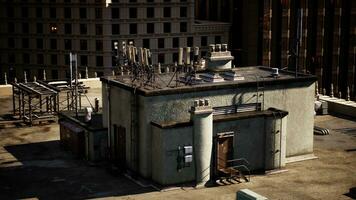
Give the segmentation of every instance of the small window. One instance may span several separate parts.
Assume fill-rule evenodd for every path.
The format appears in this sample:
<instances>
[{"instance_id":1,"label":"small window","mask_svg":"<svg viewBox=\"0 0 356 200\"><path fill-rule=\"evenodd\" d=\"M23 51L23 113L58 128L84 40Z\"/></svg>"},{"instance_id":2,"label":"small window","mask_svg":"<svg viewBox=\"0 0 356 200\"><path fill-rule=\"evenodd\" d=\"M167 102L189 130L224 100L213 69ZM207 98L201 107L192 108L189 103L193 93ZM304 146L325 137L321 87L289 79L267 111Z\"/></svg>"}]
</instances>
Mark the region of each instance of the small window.
<instances>
[{"instance_id":1,"label":"small window","mask_svg":"<svg viewBox=\"0 0 356 200\"><path fill-rule=\"evenodd\" d=\"M155 12L154 11L154 7L148 7L147 10L147 18L154 18Z\"/></svg>"},{"instance_id":2,"label":"small window","mask_svg":"<svg viewBox=\"0 0 356 200\"><path fill-rule=\"evenodd\" d=\"M201 39L201 46L207 46L207 42L208 40L207 36L202 36Z\"/></svg>"},{"instance_id":3,"label":"small window","mask_svg":"<svg viewBox=\"0 0 356 200\"><path fill-rule=\"evenodd\" d=\"M187 46L189 47L193 47L194 43L193 45L193 37L188 37L187 40Z\"/></svg>"},{"instance_id":4,"label":"small window","mask_svg":"<svg viewBox=\"0 0 356 200\"><path fill-rule=\"evenodd\" d=\"M64 18L70 19L71 17L71 8L69 7L65 7L64 10Z\"/></svg>"},{"instance_id":5,"label":"small window","mask_svg":"<svg viewBox=\"0 0 356 200\"><path fill-rule=\"evenodd\" d=\"M215 36L215 44L221 44L221 36Z\"/></svg>"},{"instance_id":6,"label":"small window","mask_svg":"<svg viewBox=\"0 0 356 200\"><path fill-rule=\"evenodd\" d=\"M167 22L163 24L164 26L164 33L170 33L171 31L171 23Z\"/></svg>"},{"instance_id":7,"label":"small window","mask_svg":"<svg viewBox=\"0 0 356 200\"><path fill-rule=\"evenodd\" d=\"M175 37L177 38L173 38L173 43L172 41L173 45L172 43L173 48L178 48L179 46L179 38Z\"/></svg>"},{"instance_id":8,"label":"small window","mask_svg":"<svg viewBox=\"0 0 356 200\"><path fill-rule=\"evenodd\" d=\"M22 29L23 33L29 33L29 24L27 23L22 23Z\"/></svg>"},{"instance_id":9,"label":"small window","mask_svg":"<svg viewBox=\"0 0 356 200\"><path fill-rule=\"evenodd\" d=\"M96 35L103 35L103 25L101 24L96 24L95 27L95 31Z\"/></svg>"},{"instance_id":10,"label":"small window","mask_svg":"<svg viewBox=\"0 0 356 200\"><path fill-rule=\"evenodd\" d=\"M180 17L187 17L187 7L180 7Z\"/></svg>"},{"instance_id":11,"label":"small window","mask_svg":"<svg viewBox=\"0 0 356 200\"><path fill-rule=\"evenodd\" d=\"M57 49L57 40L55 39L50 39L50 48L54 50Z\"/></svg>"},{"instance_id":12,"label":"small window","mask_svg":"<svg viewBox=\"0 0 356 200\"><path fill-rule=\"evenodd\" d=\"M11 63L15 63L16 58L15 54L9 54L8 57L8 62Z\"/></svg>"},{"instance_id":13,"label":"small window","mask_svg":"<svg viewBox=\"0 0 356 200\"><path fill-rule=\"evenodd\" d=\"M28 18L29 16L28 12L28 8L26 7L24 7L20 10L22 10L21 15L22 13L22 18Z\"/></svg>"},{"instance_id":14,"label":"small window","mask_svg":"<svg viewBox=\"0 0 356 200\"><path fill-rule=\"evenodd\" d=\"M174 53L173 52L172 57L173 62L178 62L178 53Z\"/></svg>"},{"instance_id":15,"label":"small window","mask_svg":"<svg viewBox=\"0 0 356 200\"><path fill-rule=\"evenodd\" d=\"M64 24L65 34L72 34L72 25L67 23L68 24Z\"/></svg>"},{"instance_id":16,"label":"small window","mask_svg":"<svg viewBox=\"0 0 356 200\"><path fill-rule=\"evenodd\" d=\"M167 18L171 17L171 8L169 7L164 7L163 10L164 17Z\"/></svg>"},{"instance_id":17,"label":"small window","mask_svg":"<svg viewBox=\"0 0 356 200\"><path fill-rule=\"evenodd\" d=\"M87 40L80 40L80 50L87 50Z\"/></svg>"},{"instance_id":18,"label":"small window","mask_svg":"<svg viewBox=\"0 0 356 200\"><path fill-rule=\"evenodd\" d=\"M103 66L103 56L96 56L96 66Z\"/></svg>"},{"instance_id":19,"label":"small window","mask_svg":"<svg viewBox=\"0 0 356 200\"><path fill-rule=\"evenodd\" d=\"M64 57L65 65L69 65L70 63L70 58L69 54L65 54Z\"/></svg>"},{"instance_id":20,"label":"small window","mask_svg":"<svg viewBox=\"0 0 356 200\"><path fill-rule=\"evenodd\" d=\"M146 48L150 48L150 39L143 39L143 47Z\"/></svg>"},{"instance_id":21,"label":"small window","mask_svg":"<svg viewBox=\"0 0 356 200\"><path fill-rule=\"evenodd\" d=\"M37 54L37 64L44 64L44 55L42 54Z\"/></svg>"},{"instance_id":22,"label":"small window","mask_svg":"<svg viewBox=\"0 0 356 200\"><path fill-rule=\"evenodd\" d=\"M58 61L57 63L57 55L56 54L52 54L51 57L51 64L53 65L57 65Z\"/></svg>"},{"instance_id":23,"label":"small window","mask_svg":"<svg viewBox=\"0 0 356 200\"><path fill-rule=\"evenodd\" d=\"M137 8L129 8L129 17L132 18L137 18Z\"/></svg>"},{"instance_id":24,"label":"small window","mask_svg":"<svg viewBox=\"0 0 356 200\"><path fill-rule=\"evenodd\" d=\"M24 53L22 57L23 57L23 63L25 64L29 64L30 62L30 55L28 53Z\"/></svg>"},{"instance_id":25,"label":"small window","mask_svg":"<svg viewBox=\"0 0 356 200\"><path fill-rule=\"evenodd\" d=\"M80 8L79 13L81 19L86 19L87 17L87 9L85 8Z\"/></svg>"},{"instance_id":26,"label":"small window","mask_svg":"<svg viewBox=\"0 0 356 200\"><path fill-rule=\"evenodd\" d=\"M57 80L59 78L58 74L58 70L51 70L52 79L55 80Z\"/></svg>"},{"instance_id":27,"label":"small window","mask_svg":"<svg viewBox=\"0 0 356 200\"><path fill-rule=\"evenodd\" d=\"M158 48L165 48L165 43L164 38L159 38L158 41Z\"/></svg>"},{"instance_id":28,"label":"small window","mask_svg":"<svg viewBox=\"0 0 356 200\"><path fill-rule=\"evenodd\" d=\"M36 43L37 49L43 49L43 39L42 38L38 38L37 40L36 38Z\"/></svg>"},{"instance_id":29,"label":"small window","mask_svg":"<svg viewBox=\"0 0 356 200\"><path fill-rule=\"evenodd\" d=\"M180 32L187 32L187 23L185 22L181 22L180 25Z\"/></svg>"},{"instance_id":30,"label":"small window","mask_svg":"<svg viewBox=\"0 0 356 200\"><path fill-rule=\"evenodd\" d=\"M15 32L15 28L14 23L10 22L8 24L8 33L14 33Z\"/></svg>"},{"instance_id":31,"label":"small window","mask_svg":"<svg viewBox=\"0 0 356 200\"><path fill-rule=\"evenodd\" d=\"M112 33L113 35L117 35L120 34L120 25L118 24L112 24Z\"/></svg>"},{"instance_id":32,"label":"small window","mask_svg":"<svg viewBox=\"0 0 356 200\"><path fill-rule=\"evenodd\" d=\"M50 10L50 18L55 19L57 17L56 14L56 8L52 8L54 7L50 8L49 12Z\"/></svg>"},{"instance_id":33,"label":"small window","mask_svg":"<svg viewBox=\"0 0 356 200\"><path fill-rule=\"evenodd\" d=\"M118 16L120 16L119 12L119 8L112 8L111 11L111 15L113 19L117 19L121 17Z\"/></svg>"},{"instance_id":34,"label":"small window","mask_svg":"<svg viewBox=\"0 0 356 200\"><path fill-rule=\"evenodd\" d=\"M22 41L22 47L25 48L29 48L29 39L27 38L23 38Z\"/></svg>"},{"instance_id":35,"label":"small window","mask_svg":"<svg viewBox=\"0 0 356 200\"><path fill-rule=\"evenodd\" d=\"M6 12L7 10L7 17L11 18L14 17L14 8L12 7L7 7Z\"/></svg>"},{"instance_id":36,"label":"small window","mask_svg":"<svg viewBox=\"0 0 356 200\"><path fill-rule=\"evenodd\" d=\"M8 47L11 48L15 48L15 39L13 38L8 38Z\"/></svg>"},{"instance_id":37,"label":"small window","mask_svg":"<svg viewBox=\"0 0 356 200\"><path fill-rule=\"evenodd\" d=\"M95 18L98 19L102 19L103 13L102 8L95 8Z\"/></svg>"},{"instance_id":38,"label":"small window","mask_svg":"<svg viewBox=\"0 0 356 200\"><path fill-rule=\"evenodd\" d=\"M158 55L158 62L161 63L165 63L165 54L161 53L159 54Z\"/></svg>"},{"instance_id":39,"label":"small window","mask_svg":"<svg viewBox=\"0 0 356 200\"><path fill-rule=\"evenodd\" d=\"M156 29L154 27L154 23L147 23L147 33L154 33L154 29Z\"/></svg>"},{"instance_id":40,"label":"small window","mask_svg":"<svg viewBox=\"0 0 356 200\"><path fill-rule=\"evenodd\" d=\"M80 24L80 34L87 34L87 24Z\"/></svg>"},{"instance_id":41,"label":"small window","mask_svg":"<svg viewBox=\"0 0 356 200\"><path fill-rule=\"evenodd\" d=\"M72 41L69 39L64 39L64 44L65 50L71 50L72 48Z\"/></svg>"},{"instance_id":42,"label":"small window","mask_svg":"<svg viewBox=\"0 0 356 200\"><path fill-rule=\"evenodd\" d=\"M87 66L88 64L88 57L85 55L81 55L80 58L80 62L81 66Z\"/></svg>"},{"instance_id":43,"label":"small window","mask_svg":"<svg viewBox=\"0 0 356 200\"><path fill-rule=\"evenodd\" d=\"M96 51L102 51L103 49L103 41L101 40L96 40Z\"/></svg>"},{"instance_id":44,"label":"small window","mask_svg":"<svg viewBox=\"0 0 356 200\"><path fill-rule=\"evenodd\" d=\"M132 34L137 34L137 24L130 24L129 27L129 33Z\"/></svg>"},{"instance_id":45,"label":"small window","mask_svg":"<svg viewBox=\"0 0 356 200\"><path fill-rule=\"evenodd\" d=\"M36 17L38 18L42 18L43 16L43 12L42 7L37 7L36 10Z\"/></svg>"},{"instance_id":46,"label":"small window","mask_svg":"<svg viewBox=\"0 0 356 200\"><path fill-rule=\"evenodd\" d=\"M41 23L37 23L36 26L36 33L42 34L43 32L43 24Z\"/></svg>"}]
</instances>

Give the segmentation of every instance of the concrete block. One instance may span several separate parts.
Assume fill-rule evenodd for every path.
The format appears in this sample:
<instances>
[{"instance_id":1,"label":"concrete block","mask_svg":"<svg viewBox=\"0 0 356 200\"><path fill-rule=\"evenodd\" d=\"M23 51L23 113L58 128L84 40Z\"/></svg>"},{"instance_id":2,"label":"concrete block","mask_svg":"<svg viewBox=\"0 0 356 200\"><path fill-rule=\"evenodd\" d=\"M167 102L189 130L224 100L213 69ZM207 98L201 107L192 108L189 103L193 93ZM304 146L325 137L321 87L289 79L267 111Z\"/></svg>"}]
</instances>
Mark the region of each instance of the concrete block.
<instances>
[{"instance_id":1,"label":"concrete block","mask_svg":"<svg viewBox=\"0 0 356 200\"><path fill-rule=\"evenodd\" d=\"M12 94L12 85L8 84L10 85L0 85L0 97L9 96L13 95Z\"/></svg>"},{"instance_id":2,"label":"concrete block","mask_svg":"<svg viewBox=\"0 0 356 200\"><path fill-rule=\"evenodd\" d=\"M268 200L267 198L256 193L248 189L243 189L239 191L238 191L237 195L237 199L240 200Z\"/></svg>"}]
</instances>

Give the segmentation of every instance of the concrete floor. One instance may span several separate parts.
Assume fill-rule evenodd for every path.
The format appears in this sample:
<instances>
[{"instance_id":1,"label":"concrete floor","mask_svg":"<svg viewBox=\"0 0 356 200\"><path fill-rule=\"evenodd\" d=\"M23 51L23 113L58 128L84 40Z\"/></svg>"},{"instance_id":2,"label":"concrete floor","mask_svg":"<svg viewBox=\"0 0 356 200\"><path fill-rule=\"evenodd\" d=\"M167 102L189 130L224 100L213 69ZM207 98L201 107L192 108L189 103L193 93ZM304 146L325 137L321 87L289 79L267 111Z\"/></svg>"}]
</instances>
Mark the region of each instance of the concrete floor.
<instances>
[{"instance_id":1,"label":"concrete floor","mask_svg":"<svg viewBox=\"0 0 356 200\"><path fill-rule=\"evenodd\" d=\"M19 127L0 129L0 199L36 198L41 199L67 199L108 198L131 199L236 199L236 192L241 189L248 188L270 199L353 199L347 196L349 189L356 186L356 121L328 115L316 117L316 125L331 129L331 135L314 137L314 154L319 158L313 160L291 163L286 166L286 172L270 175L259 175L251 177L251 182L198 189L187 187L166 189L162 191L158 191L150 187L143 187L130 180L122 175L113 175L102 167L90 165L84 161L75 159L67 152L62 150L59 145L59 129L57 124L29 127ZM12 102L8 98L0 97L0 113L4 114L12 110L8 106Z\"/></svg>"}]
</instances>

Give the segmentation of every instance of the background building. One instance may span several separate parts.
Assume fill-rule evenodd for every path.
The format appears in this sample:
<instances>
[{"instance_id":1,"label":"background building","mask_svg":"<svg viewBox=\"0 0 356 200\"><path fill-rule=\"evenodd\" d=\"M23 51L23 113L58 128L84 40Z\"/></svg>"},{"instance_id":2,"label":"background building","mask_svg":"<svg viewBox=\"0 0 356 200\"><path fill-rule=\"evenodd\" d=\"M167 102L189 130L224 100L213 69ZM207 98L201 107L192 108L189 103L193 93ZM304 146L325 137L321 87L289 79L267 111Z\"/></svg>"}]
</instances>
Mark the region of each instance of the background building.
<instances>
[{"instance_id":1,"label":"background building","mask_svg":"<svg viewBox=\"0 0 356 200\"><path fill-rule=\"evenodd\" d=\"M297 62L298 64L298 70L302 72L316 74L319 80L319 89L321 92L324 88L329 95L331 91L331 84L333 84L335 94L341 93L344 98L347 93L347 87L349 87L351 97L355 98L356 94L355 86L356 84L355 68L356 64L356 1L350 0L266 0L262 1L254 0L231 1L217 0L196 0L196 16L201 19L220 20L232 23L230 44L238 66L257 65L271 66L288 69L294 71ZM297 39L299 36L299 60L295 56L297 44ZM298 22L300 25L298 30Z\"/></svg>"},{"instance_id":2,"label":"background building","mask_svg":"<svg viewBox=\"0 0 356 200\"><path fill-rule=\"evenodd\" d=\"M209 43L223 43L228 41L229 24L218 22L214 23L194 20L194 0L188 0L90 0L16 0L12 1L2 0L0 4L0 81L4 82L4 72L11 81L15 77L22 79L25 70L29 79L36 75L40 80L43 75L43 70L46 70L47 79L61 79L69 77L69 53L74 52L78 54L78 65L83 78L85 74L85 67L89 67L89 76L93 76L95 71L100 76L111 71L116 64L113 43L117 41L133 41L136 46L142 46L151 49L153 54L153 63L172 63L178 59L178 46L203 46L203 56Z\"/></svg>"}]
</instances>

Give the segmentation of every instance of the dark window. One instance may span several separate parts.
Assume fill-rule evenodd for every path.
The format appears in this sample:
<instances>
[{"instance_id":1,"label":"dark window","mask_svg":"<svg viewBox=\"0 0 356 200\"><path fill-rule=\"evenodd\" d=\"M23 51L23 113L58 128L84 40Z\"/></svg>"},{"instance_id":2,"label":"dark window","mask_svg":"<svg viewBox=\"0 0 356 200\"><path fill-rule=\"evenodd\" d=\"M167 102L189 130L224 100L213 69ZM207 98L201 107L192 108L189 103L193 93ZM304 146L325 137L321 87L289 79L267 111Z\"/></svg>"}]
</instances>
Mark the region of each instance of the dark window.
<instances>
[{"instance_id":1,"label":"dark window","mask_svg":"<svg viewBox=\"0 0 356 200\"><path fill-rule=\"evenodd\" d=\"M161 53L159 54L158 55L158 62L160 63L164 63L165 61L165 54Z\"/></svg>"},{"instance_id":2,"label":"dark window","mask_svg":"<svg viewBox=\"0 0 356 200\"><path fill-rule=\"evenodd\" d=\"M201 39L201 46L207 46L208 41L207 43L208 40L208 37L206 36L202 36Z\"/></svg>"},{"instance_id":3,"label":"dark window","mask_svg":"<svg viewBox=\"0 0 356 200\"><path fill-rule=\"evenodd\" d=\"M71 8L70 7L66 7L65 9L64 7L64 18L71 18Z\"/></svg>"},{"instance_id":4,"label":"dark window","mask_svg":"<svg viewBox=\"0 0 356 200\"><path fill-rule=\"evenodd\" d=\"M50 18L55 19L56 17L56 8L50 8Z\"/></svg>"},{"instance_id":5,"label":"dark window","mask_svg":"<svg viewBox=\"0 0 356 200\"><path fill-rule=\"evenodd\" d=\"M173 45L172 43L173 48L178 48L179 46L179 38L173 38L173 43L172 41Z\"/></svg>"},{"instance_id":6,"label":"dark window","mask_svg":"<svg viewBox=\"0 0 356 200\"><path fill-rule=\"evenodd\" d=\"M174 53L173 52L172 57L173 62L178 62L178 53Z\"/></svg>"},{"instance_id":7,"label":"dark window","mask_svg":"<svg viewBox=\"0 0 356 200\"><path fill-rule=\"evenodd\" d=\"M71 39L64 39L64 44L65 50L71 50L72 48L72 43Z\"/></svg>"},{"instance_id":8,"label":"dark window","mask_svg":"<svg viewBox=\"0 0 356 200\"><path fill-rule=\"evenodd\" d=\"M187 7L180 7L180 17L187 17Z\"/></svg>"},{"instance_id":9,"label":"dark window","mask_svg":"<svg viewBox=\"0 0 356 200\"><path fill-rule=\"evenodd\" d=\"M155 11L154 7L148 7L147 10L147 18L154 18L155 12L153 11Z\"/></svg>"},{"instance_id":10,"label":"dark window","mask_svg":"<svg viewBox=\"0 0 356 200\"><path fill-rule=\"evenodd\" d=\"M53 49L57 49L57 40L55 39L50 39L50 48Z\"/></svg>"},{"instance_id":11,"label":"dark window","mask_svg":"<svg viewBox=\"0 0 356 200\"><path fill-rule=\"evenodd\" d=\"M134 3L138 1L136 0L129 0L129 2L130 2Z\"/></svg>"},{"instance_id":12,"label":"dark window","mask_svg":"<svg viewBox=\"0 0 356 200\"><path fill-rule=\"evenodd\" d=\"M150 48L150 39L143 39L143 47L146 48Z\"/></svg>"},{"instance_id":13,"label":"dark window","mask_svg":"<svg viewBox=\"0 0 356 200\"><path fill-rule=\"evenodd\" d=\"M14 33L15 32L15 28L14 23L10 22L8 24L8 33Z\"/></svg>"},{"instance_id":14,"label":"dark window","mask_svg":"<svg viewBox=\"0 0 356 200\"><path fill-rule=\"evenodd\" d=\"M81 66L87 66L88 64L88 57L85 55L80 55L80 60Z\"/></svg>"},{"instance_id":15,"label":"dark window","mask_svg":"<svg viewBox=\"0 0 356 200\"><path fill-rule=\"evenodd\" d=\"M97 19L101 19L103 15L102 8L95 8L95 18Z\"/></svg>"},{"instance_id":16,"label":"dark window","mask_svg":"<svg viewBox=\"0 0 356 200\"><path fill-rule=\"evenodd\" d=\"M221 36L215 36L215 44L220 44L221 42Z\"/></svg>"},{"instance_id":17,"label":"dark window","mask_svg":"<svg viewBox=\"0 0 356 200\"><path fill-rule=\"evenodd\" d=\"M65 65L69 65L70 63L70 56L67 54L65 54L64 57Z\"/></svg>"},{"instance_id":18,"label":"dark window","mask_svg":"<svg viewBox=\"0 0 356 200\"><path fill-rule=\"evenodd\" d=\"M171 8L169 7L164 7L164 12L163 10L164 14L163 12L165 18L167 18L171 17Z\"/></svg>"},{"instance_id":19,"label":"dark window","mask_svg":"<svg viewBox=\"0 0 356 200\"><path fill-rule=\"evenodd\" d=\"M83 19L87 18L87 9L85 8L80 8L79 13L81 19Z\"/></svg>"},{"instance_id":20,"label":"dark window","mask_svg":"<svg viewBox=\"0 0 356 200\"><path fill-rule=\"evenodd\" d=\"M129 33L132 34L137 34L137 24L130 24L129 27Z\"/></svg>"},{"instance_id":21,"label":"dark window","mask_svg":"<svg viewBox=\"0 0 356 200\"><path fill-rule=\"evenodd\" d=\"M148 2L154 2L154 0L145 0Z\"/></svg>"},{"instance_id":22,"label":"dark window","mask_svg":"<svg viewBox=\"0 0 356 200\"><path fill-rule=\"evenodd\" d=\"M147 23L147 33L154 33L154 23Z\"/></svg>"},{"instance_id":23,"label":"dark window","mask_svg":"<svg viewBox=\"0 0 356 200\"><path fill-rule=\"evenodd\" d=\"M112 24L112 34L115 35L120 34L120 25L118 24Z\"/></svg>"},{"instance_id":24,"label":"dark window","mask_svg":"<svg viewBox=\"0 0 356 200\"><path fill-rule=\"evenodd\" d=\"M159 38L158 41L158 48L164 48L165 46L164 42L165 44L164 38Z\"/></svg>"},{"instance_id":25,"label":"dark window","mask_svg":"<svg viewBox=\"0 0 356 200\"><path fill-rule=\"evenodd\" d=\"M29 24L27 23L22 23L22 32L25 33L29 33Z\"/></svg>"},{"instance_id":26,"label":"dark window","mask_svg":"<svg viewBox=\"0 0 356 200\"><path fill-rule=\"evenodd\" d=\"M96 66L103 66L103 56L96 56Z\"/></svg>"},{"instance_id":27,"label":"dark window","mask_svg":"<svg viewBox=\"0 0 356 200\"><path fill-rule=\"evenodd\" d=\"M52 54L51 57L51 64L53 65L57 65L57 55L56 54Z\"/></svg>"},{"instance_id":28,"label":"dark window","mask_svg":"<svg viewBox=\"0 0 356 200\"><path fill-rule=\"evenodd\" d=\"M12 7L7 7L6 11L7 9L7 17L11 18L14 17L14 8Z\"/></svg>"},{"instance_id":29,"label":"dark window","mask_svg":"<svg viewBox=\"0 0 356 200\"><path fill-rule=\"evenodd\" d=\"M87 40L80 40L80 50L87 50Z\"/></svg>"},{"instance_id":30,"label":"dark window","mask_svg":"<svg viewBox=\"0 0 356 200\"><path fill-rule=\"evenodd\" d=\"M22 57L23 57L23 63L25 64L29 64L30 62L30 55L28 53L24 53Z\"/></svg>"},{"instance_id":31,"label":"dark window","mask_svg":"<svg viewBox=\"0 0 356 200\"><path fill-rule=\"evenodd\" d=\"M111 11L111 15L113 19L115 19L120 18L119 9L120 8L112 8Z\"/></svg>"},{"instance_id":32,"label":"dark window","mask_svg":"<svg viewBox=\"0 0 356 200\"><path fill-rule=\"evenodd\" d=\"M164 26L164 33L170 33L171 31L171 23L167 22L163 24Z\"/></svg>"},{"instance_id":33,"label":"dark window","mask_svg":"<svg viewBox=\"0 0 356 200\"><path fill-rule=\"evenodd\" d=\"M103 49L103 41L101 40L96 40L96 51L102 51Z\"/></svg>"},{"instance_id":34,"label":"dark window","mask_svg":"<svg viewBox=\"0 0 356 200\"><path fill-rule=\"evenodd\" d=\"M22 18L27 18L29 16L28 12L28 8L27 7L23 7L22 10L21 15L22 13Z\"/></svg>"},{"instance_id":35,"label":"dark window","mask_svg":"<svg viewBox=\"0 0 356 200\"><path fill-rule=\"evenodd\" d=\"M43 24L41 23L37 23L36 26L36 32L39 33L43 33Z\"/></svg>"},{"instance_id":36,"label":"dark window","mask_svg":"<svg viewBox=\"0 0 356 200\"><path fill-rule=\"evenodd\" d=\"M67 23L68 24L64 24L64 30L65 34L72 34L72 25Z\"/></svg>"},{"instance_id":37,"label":"dark window","mask_svg":"<svg viewBox=\"0 0 356 200\"><path fill-rule=\"evenodd\" d=\"M51 72L52 78L53 80L57 80L59 76L58 75L58 70L52 70Z\"/></svg>"},{"instance_id":38,"label":"dark window","mask_svg":"<svg viewBox=\"0 0 356 200\"><path fill-rule=\"evenodd\" d=\"M38 18L42 18L43 16L43 12L42 7L37 7L36 10L36 17Z\"/></svg>"},{"instance_id":39,"label":"dark window","mask_svg":"<svg viewBox=\"0 0 356 200\"><path fill-rule=\"evenodd\" d=\"M95 27L95 31L96 35L103 35L103 25L101 24L96 24Z\"/></svg>"},{"instance_id":40,"label":"dark window","mask_svg":"<svg viewBox=\"0 0 356 200\"><path fill-rule=\"evenodd\" d=\"M44 58L43 54L37 54L37 64L44 64Z\"/></svg>"},{"instance_id":41,"label":"dark window","mask_svg":"<svg viewBox=\"0 0 356 200\"><path fill-rule=\"evenodd\" d=\"M180 25L180 32L187 32L187 23L185 22L181 22Z\"/></svg>"},{"instance_id":42,"label":"dark window","mask_svg":"<svg viewBox=\"0 0 356 200\"><path fill-rule=\"evenodd\" d=\"M23 38L22 41L22 47L25 48L29 48L29 39L27 38Z\"/></svg>"},{"instance_id":43,"label":"dark window","mask_svg":"<svg viewBox=\"0 0 356 200\"><path fill-rule=\"evenodd\" d=\"M132 18L137 18L137 8L129 8L129 17Z\"/></svg>"},{"instance_id":44,"label":"dark window","mask_svg":"<svg viewBox=\"0 0 356 200\"><path fill-rule=\"evenodd\" d=\"M188 37L187 40L187 45L188 47L192 47L193 45L193 37Z\"/></svg>"},{"instance_id":45,"label":"dark window","mask_svg":"<svg viewBox=\"0 0 356 200\"><path fill-rule=\"evenodd\" d=\"M80 24L80 34L87 34L87 24Z\"/></svg>"},{"instance_id":46,"label":"dark window","mask_svg":"<svg viewBox=\"0 0 356 200\"><path fill-rule=\"evenodd\" d=\"M43 49L43 39L39 38L37 40L36 38L36 43L37 49Z\"/></svg>"},{"instance_id":47,"label":"dark window","mask_svg":"<svg viewBox=\"0 0 356 200\"><path fill-rule=\"evenodd\" d=\"M13 38L8 38L8 47L11 48L15 48L15 39Z\"/></svg>"},{"instance_id":48,"label":"dark window","mask_svg":"<svg viewBox=\"0 0 356 200\"><path fill-rule=\"evenodd\" d=\"M15 63L15 54L9 54L8 57L8 62L11 63Z\"/></svg>"}]
</instances>

